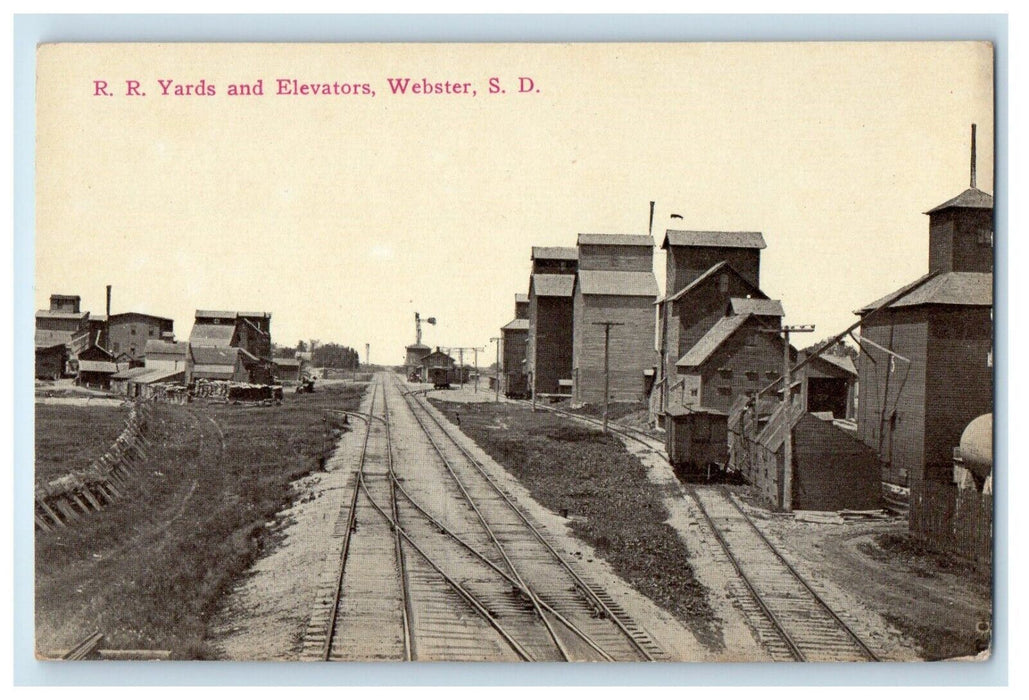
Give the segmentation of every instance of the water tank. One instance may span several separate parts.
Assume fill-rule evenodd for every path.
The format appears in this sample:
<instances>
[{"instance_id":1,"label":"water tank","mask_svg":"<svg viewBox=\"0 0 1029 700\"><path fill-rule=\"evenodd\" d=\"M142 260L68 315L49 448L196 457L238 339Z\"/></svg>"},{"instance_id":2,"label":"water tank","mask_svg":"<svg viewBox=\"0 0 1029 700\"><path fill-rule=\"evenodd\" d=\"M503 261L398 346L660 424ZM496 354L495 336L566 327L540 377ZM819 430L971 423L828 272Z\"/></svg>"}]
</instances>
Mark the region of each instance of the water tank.
<instances>
[{"instance_id":1,"label":"water tank","mask_svg":"<svg viewBox=\"0 0 1029 700\"><path fill-rule=\"evenodd\" d=\"M970 422L963 432L960 441L958 453L963 462L963 466L982 480L992 472L992 448L993 444L992 423L992 413L981 415Z\"/></svg>"}]
</instances>

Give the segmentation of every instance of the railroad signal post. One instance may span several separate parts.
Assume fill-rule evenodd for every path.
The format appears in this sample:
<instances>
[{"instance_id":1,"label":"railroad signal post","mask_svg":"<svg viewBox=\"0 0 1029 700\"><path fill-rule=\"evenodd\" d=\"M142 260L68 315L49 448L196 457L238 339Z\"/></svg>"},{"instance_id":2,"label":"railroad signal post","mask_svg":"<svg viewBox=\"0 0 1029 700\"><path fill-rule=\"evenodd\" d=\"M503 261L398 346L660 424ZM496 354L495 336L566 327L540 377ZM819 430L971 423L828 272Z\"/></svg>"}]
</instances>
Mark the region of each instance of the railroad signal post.
<instances>
[{"instance_id":1,"label":"railroad signal post","mask_svg":"<svg viewBox=\"0 0 1029 700\"><path fill-rule=\"evenodd\" d=\"M604 351L604 404L602 430L605 435L608 431L609 397L610 376L609 367L609 349L610 331L612 326L621 326L626 324L619 322L615 322L606 321L602 322L594 322L593 325L604 326L605 330Z\"/></svg>"}]
</instances>

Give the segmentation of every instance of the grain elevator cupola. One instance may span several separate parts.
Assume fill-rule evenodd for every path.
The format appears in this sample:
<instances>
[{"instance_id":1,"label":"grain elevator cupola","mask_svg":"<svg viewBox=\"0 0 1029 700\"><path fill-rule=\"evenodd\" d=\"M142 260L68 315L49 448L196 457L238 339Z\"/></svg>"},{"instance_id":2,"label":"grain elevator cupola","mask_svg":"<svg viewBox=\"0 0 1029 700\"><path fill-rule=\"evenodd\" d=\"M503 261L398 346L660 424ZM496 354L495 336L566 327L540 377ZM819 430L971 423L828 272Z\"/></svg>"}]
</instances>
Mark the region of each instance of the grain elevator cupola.
<instances>
[{"instance_id":1,"label":"grain elevator cupola","mask_svg":"<svg viewBox=\"0 0 1029 700\"><path fill-rule=\"evenodd\" d=\"M929 271L954 272L993 272L993 197L976 187L976 127L973 123L971 133L970 187L959 195L926 212L930 219Z\"/></svg>"}]
</instances>

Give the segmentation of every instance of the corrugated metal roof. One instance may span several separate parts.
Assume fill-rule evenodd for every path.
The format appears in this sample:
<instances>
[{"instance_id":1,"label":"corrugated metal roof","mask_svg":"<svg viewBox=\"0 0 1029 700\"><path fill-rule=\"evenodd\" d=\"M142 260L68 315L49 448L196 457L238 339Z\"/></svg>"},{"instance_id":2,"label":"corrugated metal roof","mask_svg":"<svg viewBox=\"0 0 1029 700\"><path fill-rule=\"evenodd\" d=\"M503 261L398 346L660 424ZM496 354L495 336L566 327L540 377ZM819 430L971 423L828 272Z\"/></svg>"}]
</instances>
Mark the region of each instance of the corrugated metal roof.
<instances>
[{"instance_id":1,"label":"corrugated metal roof","mask_svg":"<svg viewBox=\"0 0 1029 700\"><path fill-rule=\"evenodd\" d=\"M578 272L579 284L584 295L635 296L656 297L659 292L656 279L653 272L628 271L588 270Z\"/></svg>"},{"instance_id":2,"label":"corrugated metal roof","mask_svg":"<svg viewBox=\"0 0 1029 700\"><path fill-rule=\"evenodd\" d=\"M654 239L648 235L622 234L611 234L579 233L577 239L577 245L608 245L631 246L639 246L654 247Z\"/></svg>"},{"instance_id":3,"label":"corrugated metal roof","mask_svg":"<svg viewBox=\"0 0 1029 700\"><path fill-rule=\"evenodd\" d=\"M929 214L952 207L963 208L993 209L993 197L990 195L976 188L969 188L957 196L923 213Z\"/></svg>"},{"instance_id":4,"label":"corrugated metal roof","mask_svg":"<svg viewBox=\"0 0 1029 700\"><path fill-rule=\"evenodd\" d=\"M501 330L515 331L522 330L527 331L529 328L529 319L514 319L502 327Z\"/></svg>"},{"instance_id":5,"label":"corrugated metal roof","mask_svg":"<svg viewBox=\"0 0 1029 700\"><path fill-rule=\"evenodd\" d=\"M570 274L535 274L531 276L530 287L536 296L551 297L568 297L572 296L574 285L575 276Z\"/></svg>"},{"instance_id":6,"label":"corrugated metal roof","mask_svg":"<svg viewBox=\"0 0 1029 700\"><path fill-rule=\"evenodd\" d=\"M574 247L559 247L533 246L531 249L531 260L578 260L578 249Z\"/></svg>"},{"instance_id":7,"label":"corrugated metal roof","mask_svg":"<svg viewBox=\"0 0 1029 700\"><path fill-rule=\"evenodd\" d=\"M283 358L274 358L273 361L275 365L283 367L299 367L301 364L301 360L294 358Z\"/></svg>"},{"instance_id":8,"label":"corrugated metal roof","mask_svg":"<svg viewBox=\"0 0 1029 700\"><path fill-rule=\"evenodd\" d=\"M730 307L733 313L739 315L750 313L756 316L773 316L780 317L784 316L784 311L780 300L748 298L730 298Z\"/></svg>"},{"instance_id":9,"label":"corrugated metal roof","mask_svg":"<svg viewBox=\"0 0 1029 700\"><path fill-rule=\"evenodd\" d=\"M762 298L767 298L765 294L748 280L737 272L727 261L721 261L710 268L681 290L671 295L664 298L661 302L674 302L698 288L707 280L723 269L731 272L753 289L754 293Z\"/></svg>"},{"instance_id":10,"label":"corrugated metal roof","mask_svg":"<svg viewBox=\"0 0 1029 700\"><path fill-rule=\"evenodd\" d=\"M147 341L144 350L144 355L152 357L158 355L168 355L178 357L185 357L187 353L188 345L184 343L173 342L151 339Z\"/></svg>"},{"instance_id":11,"label":"corrugated metal roof","mask_svg":"<svg viewBox=\"0 0 1029 700\"><path fill-rule=\"evenodd\" d=\"M190 345L196 345L219 346L229 346L235 334L236 329L234 325L221 325L195 324L190 335Z\"/></svg>"},{"instance_id":12,"label":"corrugated metal roof","mask_svg":"<svg viewBox=\"0 0 1029 700\"><path fill-rule=\"evenodd\" d=\"M750 318L750 314L745 315L727 316L719 319L707 333L676 362L676 367L697 367L701 365Z\"/></svg>"},{"instance_id":13,"label":"corrugated metal roof","mask_svg":"<svg viewBox=\"0 0 1029 700\"><path fill-rule=\"evenodd\" d=\"M992 273L971 272L947 272L937 276L892 304L889 308L911 307L932 304L976 306L992 306L992 293L993 277ZM925 276L863 307L856 312L859 315L871 311L888 299L903 290L913 287L926 278Z\"/></svg>"},{"instance_id":14,"label":"corrugated metal roof","mask_svg":"<svg viewBox=\"0 0 1029 700\"><path fill-rule=\"evenodd\" d=\"M700 231L667 229L661 246L663 250L671 246L716 247L746 248L763 249L767 247L762 234L758 232L744 231Z\"/></svg>"}]
</instances>

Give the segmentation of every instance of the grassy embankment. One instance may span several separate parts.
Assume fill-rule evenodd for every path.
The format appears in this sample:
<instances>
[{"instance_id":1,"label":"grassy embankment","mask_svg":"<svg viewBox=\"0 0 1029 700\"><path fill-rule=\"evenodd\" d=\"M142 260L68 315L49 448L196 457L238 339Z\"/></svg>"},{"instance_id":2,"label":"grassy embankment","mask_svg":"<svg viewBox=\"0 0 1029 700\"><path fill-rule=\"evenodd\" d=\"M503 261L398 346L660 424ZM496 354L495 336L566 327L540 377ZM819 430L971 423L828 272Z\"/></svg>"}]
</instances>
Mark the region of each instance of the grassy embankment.
<instances>
[{"instance_id":1,"label":"grassy embankment","mask_svg":"<svg viewBox=\"0 0 1029 700\"><path fill-rule=\"evenodd\" d=\"M558 415L509 404L481 403L460 404L432 401L452 422L455 411L460 413L460 428L522 483L537 501L555 513L567 508L574 534L591 545L614 570L635 588L687 624L705 644L716 650L725 646L718 629L714 626L705 588L695 579L687 553L675 530L665 522L669 516L662 502L667 493L647 479L645 468L615 436L605 436L597 430L581 427Z\"/></svg>"},{"instance_id":2,"label":"grassy embankment","mask_svg":"<svg viewBox=\"0 0 1029 700\"><path fill-rule=\"evenodd\" d=\"M62 476L72 471L88 467L92 460L99 458L118 437L129 414L128 407L112 407L49 405L40 405L35 406L36 418L36 450L35 481L47 481Z\"/></svg>"},{"instance_id":3,"label":"grassy embankment","mask_svg":"<svg viewBox=\"0 0 1029 700\"><path fill-rule=\"evenodd\" d=\"M73 526L54 533L36 533L36 647L42 652L69 647L96 627L104 633L109 648L171 649L178 658L202 658L208 654L204 641L208 622L223 594L275 538L274 516L295 498L289 483L317 469L324 443L323 410L356 407L364 387L335 385L308 395L287 394L281 407L248 407L216 404L156 405L151 434L154 446L125 499ZM124 415L110 425L64 414L79 408L37 406L37 445L39 465L56 476L55 465L67 467L74 452L76 464L84 464L89 450L107 448L98 435L117 437ZM84 446L75 453L76 441Z\"/></svg>"}]
</instances>

